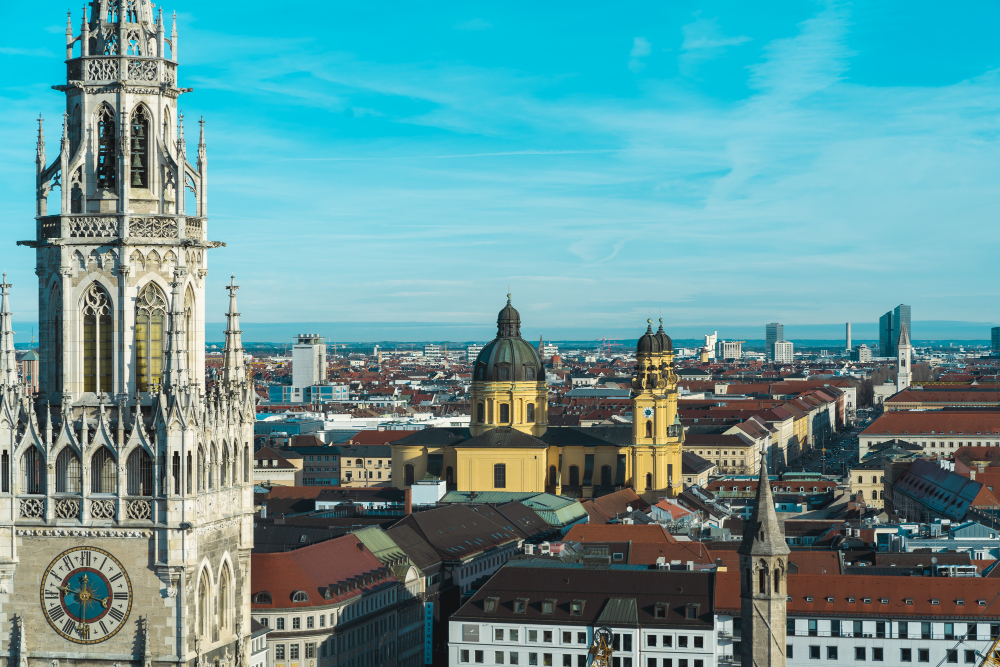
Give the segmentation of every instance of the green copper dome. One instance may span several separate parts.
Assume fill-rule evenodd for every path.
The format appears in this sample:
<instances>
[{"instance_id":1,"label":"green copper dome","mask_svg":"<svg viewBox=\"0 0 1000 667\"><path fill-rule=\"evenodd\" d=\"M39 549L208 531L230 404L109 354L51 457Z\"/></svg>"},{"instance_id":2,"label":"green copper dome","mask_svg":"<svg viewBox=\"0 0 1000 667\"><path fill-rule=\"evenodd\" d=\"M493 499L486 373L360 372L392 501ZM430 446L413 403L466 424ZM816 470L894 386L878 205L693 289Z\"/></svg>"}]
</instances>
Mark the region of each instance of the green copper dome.
<instances>
[{"instance_id":1,"label":"green copper dome","mask_svg":"<svg viewBox=\"0 0 1000 667\"><path fill-rule=\"evenodd\" d=\"M473 381L498 382L511 381L521 382L526 381L543 382L545 378L543 362L536 348L520 337L520 317L518 312L511 304L511 299L508 293L507 305L498 313L497 324L498 328L497 337L482 349L476 359L473 369Z\"/></svg>"}]
</instances>

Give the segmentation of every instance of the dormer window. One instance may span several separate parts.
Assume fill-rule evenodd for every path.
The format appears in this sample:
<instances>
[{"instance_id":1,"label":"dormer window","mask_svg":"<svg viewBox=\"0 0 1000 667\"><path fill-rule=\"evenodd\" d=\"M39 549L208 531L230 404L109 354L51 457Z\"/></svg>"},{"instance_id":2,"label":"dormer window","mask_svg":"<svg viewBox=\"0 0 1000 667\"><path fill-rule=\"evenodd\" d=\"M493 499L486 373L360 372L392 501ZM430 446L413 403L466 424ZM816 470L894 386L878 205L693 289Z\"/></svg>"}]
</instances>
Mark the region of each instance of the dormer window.
<instances>
[{"instance_id":1,"label":"dormer window","mask_svg":"<svg viewBox=\"0 0 1000 667\"><path fill-rule=\"evenodd\" d=\"M654 610L654 618L661 619L666 619L668 609L668 605L662 603L655 605Z\"/></svg>"},{"instance_id":2,"label":"dormer window","mask_svg":"<svg viewBox=\"0 0 1000 667\"><path fill-rule=\"evenodd\" d=\"M940 603L938 599L931 599L931 605L939 605Z\"/></svg>"},{"instance_id":3,"label":"dormer window","mask_svg":"<svg viewBox=\"0 0 1000 667\"><path fill-rule=\"evenodd\" d=\"M850 604L854 604L856 600L855 599L854 597L850 597L849 596L848 601Z\"/></svg>"},{"instance_id":4,"label":"dormer window","mask_svg":"<svg viewBox=\"0 0 1000 667\"><path fill-rule=\"evenodd\" d=\"M484 600L484 611L488 613L492 613L496 612L498 606L499 598L493 597L489 597Z\"/></svg>"},{"instance_id":5,"label":"dormer window","mask_svg":"<svg viewBox=\"0 0 1000 667\"><path fill-rule=\"evenodd\" d=\"M551 599L543 600L542 609L542 613L548 615L553 615L556 604L556 600Z\"/></svg>"},{"instance_id":6,"label":"dormer window","mask_svg":"<svg viewBox=\"0 0 1000 667\"><path fill-rule=\"evenodd\" d=\"M959 599L957 600L956 601L956 605L960 606L964 606L965 602L964 599Z\"/></svg>"},{"instance_id":7,"label":"dormer window","mask_svg":"<svg viewBox=\"0 0 1000 667\"><path fill-rule=\"evenodd\" d=\"M533 381L535 378L535 372L534 367L526 366L524 370L524 379L527 381Z\"/></svg>"},{"instance_id":8,"label":"dormer window","mask_svg":"<svg viewBox=\"0 0 1000 667\"><path fill-rule=\"evenodd\" d=\"M518 614L522 614L526 613L526 609L528 601L528 599L521 598L514 600L514 613Z\"/></svg>"},{"instance_id":9,"label":"dormer window","mask_svg":"<svg viewBox=\"0 0 1000 667\"><path fill-rule=\"evenodd\" d=\"M828 603L833 603L834 601L834 597L830 596L829 596L825 598Z\"/></svg>"},{"instance_id":10,"label":"dormer window","mask_svg":"<svg viewBox=\"0 0 1000 667\"><path fill-rule=\"evenodd\" d=\"M904 599L904 603L907 605L913 605L913 599L909 598L905 598L907 599Z\"/></svg>"},{"instance_id":11,"label":"dormer window","mask_svg":"<svg viewBox=\"0 0 1000 667\"><path fill-rule=\"evenodd\" d=\"M309 601L309 597L307 593L303 591L295 591L292 595L292 603L301 603Z\"/></svg>"},{"instance_id":12,"label":"dormer window","mask_svg":"<svg viewBox=\"0 0 1000 667\"><path fill-rule=\"evenodd\" d=\"M586 600L573 600L569 606L569 610L570 616L583 616L583 608L586 603Z\"/></svg>"},{"instance_id":13,"label":"dormer window","mask_svg":"<svg viewBox=\"0 0 1000 667\"><path fill-rule=\"evenodd\" d=\"M272 597L270 593L266 591L256 593L253 597L253 603L258 604L272 604Z\"/></svg>"},{"instance_id":14,"label":"dormer window","mask_svg":"<svg viewBox=\"0 0 1000 667\"><path fill-rule=\"evenodd\" d=\"M500 366L497 370L497 376L500 381L510 381L510 368L507 366Z\"/></svg>"}]
</instances>

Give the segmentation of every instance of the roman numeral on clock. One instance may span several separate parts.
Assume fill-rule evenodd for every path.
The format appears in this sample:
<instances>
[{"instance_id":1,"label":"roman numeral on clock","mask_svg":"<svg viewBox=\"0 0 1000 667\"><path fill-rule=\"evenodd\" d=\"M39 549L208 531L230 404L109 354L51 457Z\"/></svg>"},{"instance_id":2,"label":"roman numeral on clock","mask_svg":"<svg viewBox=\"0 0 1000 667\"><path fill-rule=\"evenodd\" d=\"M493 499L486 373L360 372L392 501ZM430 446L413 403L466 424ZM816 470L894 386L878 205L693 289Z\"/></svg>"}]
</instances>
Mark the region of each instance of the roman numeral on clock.
<instances>
[{"instance_id":1,"label":"roman numeral on clock","mask_svg":"<svg viewBox=\"0 0 1000 667\"><path fill-rule=\"evenodd\" d=\"M65 614L65 612L60 605L54 605L48 608L49 618L54 622L60 620Z\"/></svg>"},{"instance_id":2,"label":"roman numeral on clock","mask_svg":"<svg viewBox=\"0 0 1000 667\"><path fill-rule=\"evenodd\" d=\"M109 582L114 582L121 578L123 576L121 572L120 572L114 576L109 578Z\"/></svg>"},{"instance_id":3,"label":"roman numeral on clock","mask_svg":"<svg viewBox=\"0 0 1000 667\"><path fill-rule=\"evenodd\" d=\"M54 600L59 599L59 595L58 591L52 590L46 590L44 594L45 599Z\"/></svg>"},{"instance_id":4,"label":"roman numeral on clock","mask_svg":"<svg viewBox=\"0 0 1000 667\"><path fill-rule=\"evenodd\" d=\"M83 551L81 557L81 565L89 567L91 564L91 552L87 551Z\"/></svg>"},{"instance_id":5,"label":"roman numeral on clock","mask_svg":"<svg viewBox=\"0 0 1000 667\"><path fill-rule=\"evenodd\" d=\"M116 608L112 608L108 610L108 615L115 619L116 621L120 622L124 619L124 614Z\"/></svg>"},{"instance_id":6,"label":"roman numeral on clock","mask_svg":"<svg viewBox=\"0 0 1000 667\"><path fill-rule=\"evenodd\" d=\"M125 592L115 592L113 595L113 599L116 600L128 600L129 596L129 594Z\"/></svg>"},{"instance_id":7,"label":"roman numeral on clock","mask_svg":"<svg viewBox=\"0 0 1000 667\"><path fill-rule=\"evenodd\" d=\"M108 630L103 620L98 622L101 629L102 633L107 634Z\"/></svg>"},{"instance_id":8,"label":"roman numeral on clock","mask_svg":"<svg viewBox=\"0 0 1000 667\"><path fill-rule=\"evenodd\" d=\"M63 562L67 570L70 571L73 569L73 565L71 560L69 556L67 556L63 558Z\"/></svg>"},{"instance_id":9,"label":"roman numeral on clock","mask_svg":"<svg viewBox=\"0 0 1000 667\"><path fill-rule=\"evenodd\" d=\"M63 631L66 635L72 633L76 626L76 622L72 619L68 619L63 627Z\"/></svg>"}]
</instances>

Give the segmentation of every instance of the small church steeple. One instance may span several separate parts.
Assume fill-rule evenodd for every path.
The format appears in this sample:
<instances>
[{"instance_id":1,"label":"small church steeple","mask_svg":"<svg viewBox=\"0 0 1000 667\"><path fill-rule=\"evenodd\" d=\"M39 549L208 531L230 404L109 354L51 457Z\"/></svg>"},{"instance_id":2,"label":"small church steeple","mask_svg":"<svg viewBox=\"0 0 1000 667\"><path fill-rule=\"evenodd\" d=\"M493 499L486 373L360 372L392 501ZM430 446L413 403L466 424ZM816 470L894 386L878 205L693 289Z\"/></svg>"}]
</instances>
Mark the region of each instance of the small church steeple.
<instances>
[{"instance_id":1,"label":"small church steeple","mask_svg":"<svg viewBox=\"0 0 1000 667\"><path fill-rule=\"evenodd\" d=\"M900 329L898 338L896 343L897 355L897 373L896 388L897 392L907 389L910 386L912 377L911 362L911 357L912 349L908 330L905 321L900 323Z\"/></svg>"},{"instance_id":2,"label":"small church steeple","mask_svg":"<svg viewBox=\"0 0 1000 667\"><path fill-rule=\"evenodd\" d=\"M786 645L787 557L790 552L775 511L766 462L762 459L755 506L750 519L744 525L743 539L739 548L741 575L742 656L741 663L742 667L784 667L786 663Z\"/></svg>"}]
</instances>

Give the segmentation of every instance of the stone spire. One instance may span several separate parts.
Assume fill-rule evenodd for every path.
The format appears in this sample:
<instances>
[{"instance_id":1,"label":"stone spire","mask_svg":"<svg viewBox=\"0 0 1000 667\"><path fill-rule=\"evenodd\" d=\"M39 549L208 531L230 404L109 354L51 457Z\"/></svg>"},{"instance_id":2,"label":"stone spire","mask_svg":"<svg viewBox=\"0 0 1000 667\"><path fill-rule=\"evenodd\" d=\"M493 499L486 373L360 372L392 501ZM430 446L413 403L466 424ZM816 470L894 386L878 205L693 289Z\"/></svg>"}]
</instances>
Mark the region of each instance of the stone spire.
<instances>
[{"instance_id":1,"label":"stone spire","mask_svg":"<svg viewBox=\"0 0 1000 667\"><path fill-rule=\"evenodd\" d=\"M167 343L166 366L164 370L164 383L167 388L178 389L187 383L187 375L185 365L186 354L183 343L185 339L183 326L184 326L183 298L181 292L183 276L178 271L174 277L174 281L170 283L172 289L170 299L169 328Z\"/></svg>"},{"instance_id":2,"label":"stone spire","mask_svg":"<svg viewBox=\"0 0 1000 667\"><path fill-rule=\"evenodd\" d=\"M241 337L242 332L239 327L239 313L237 307L236 293L240 286L235 286L235 277L231 275L231 284L226 288L230 294L229 308L226 315L227 319L227 328L225 334L225 339L222 381L228 383L240 382L246 378Z\"/></svg>"},{"instance_id":3,"label":"stone spire","mask_svg":"<svg viewBox=\"0 0 1000 667\"><path fill-rule=\"evenodd\" d=\"M766 460L762 459L755 506L749 522L745 524L743 539L737 553L756 556L761 555L788 555L790 551L785 540L781 525L777 518L766 465Z\"/></svg>"},{"instance_id":4,"label":"stone spire","mask_svg":"<svg viewBox=\"0 0 1000 667\"><path fill-rule=\"evenodd\" d=\"M897 347L907 346L907 347L911 345L908 330L905 321L900 323L899 335L896 343Z\"/></svg>"},{"instance_id":5,"label":"stone spire","mask_svg":"<svg viewBox=\"0 0 1000 667\"><path fill-rule=\"evenodd\" d=\"M766 463L762 461L755 506L750 519L744 523L744 536L739 548L741 581L742 654L741 663L743 667L782 667L786 666L787 558L790 551L775 512Z\"/></svg>"},{"instance_id":6,"label":"stone spire","mask_svg":"<svg viewBox=\"0 0 1000 667\"><path fill-rule=\"evenodd\" d=\"M4 386L11 387L17 386L19 382L13 335L11 316L9 305L9 290L11 285L6 282L6 273L4 273L2 283L0 283L0 327L0 387Z\"/></svg>"}]
</instances>

